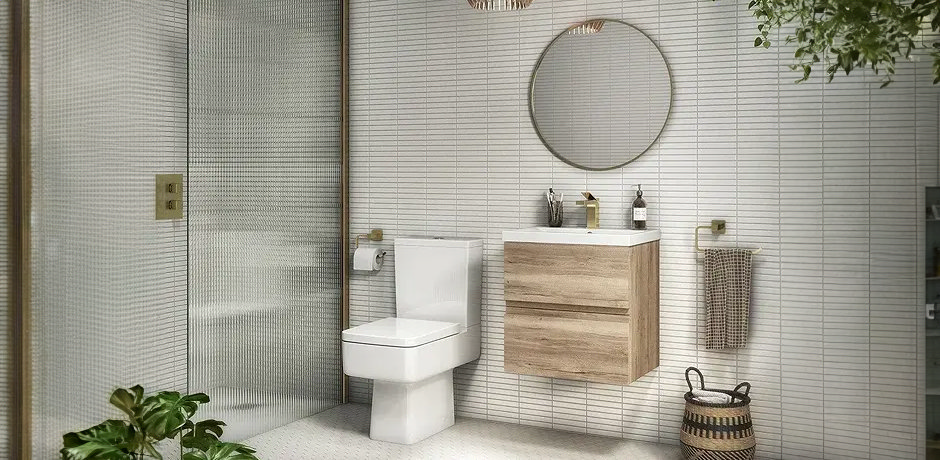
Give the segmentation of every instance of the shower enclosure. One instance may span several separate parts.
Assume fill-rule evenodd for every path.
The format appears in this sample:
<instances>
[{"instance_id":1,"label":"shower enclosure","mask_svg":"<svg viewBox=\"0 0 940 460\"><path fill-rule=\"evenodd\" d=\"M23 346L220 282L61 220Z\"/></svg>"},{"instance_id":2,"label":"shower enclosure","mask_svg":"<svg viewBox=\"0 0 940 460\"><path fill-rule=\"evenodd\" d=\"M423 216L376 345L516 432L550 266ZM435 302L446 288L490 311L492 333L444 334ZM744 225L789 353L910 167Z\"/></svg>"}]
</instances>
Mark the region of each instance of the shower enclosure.
<instances>
[{"instance_id":1,"label":"shower enclosure","mask_svg":"<svg viewBox=\"0 0 940 460\"><path fill-rule=\"evenodd\" d=\"M225 420L228 439L242 439L335 406L343 400L340 350L344 251L343 2L319 0L29 0L30 102L31 219L30 246L31 303L31 449L33 458L54 458L64 432L85 428L115 415L106 402L114 387L142 384L146 390L203 391L213 400L198 416ZM155 220L155 174L184 174L183 219Z\"/></svg>"}]
</instances>

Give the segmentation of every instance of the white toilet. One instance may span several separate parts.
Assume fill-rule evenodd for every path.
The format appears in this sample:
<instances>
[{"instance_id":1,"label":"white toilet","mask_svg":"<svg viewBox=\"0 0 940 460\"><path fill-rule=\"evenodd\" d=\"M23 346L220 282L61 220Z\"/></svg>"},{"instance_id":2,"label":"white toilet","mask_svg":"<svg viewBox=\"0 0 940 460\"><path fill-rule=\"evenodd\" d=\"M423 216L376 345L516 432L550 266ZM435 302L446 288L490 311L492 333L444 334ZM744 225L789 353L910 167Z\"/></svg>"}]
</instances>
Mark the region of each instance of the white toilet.
<instances>
[{"instance_id":1,"label":"white toilet","mask_svg":"<svg viewBox=\"0 0 940 460\"><path fill-rule=\"evenodd\" d=\"M482 272L482 240L463 238L414 237L395 239L394 246L396 305L397 317L387 318L345 330L342 334L343 370L349 376L374 379L370 435L372 439L403 444L413 444L454 425L453 368L479 358L481 349L480 321Z\"/></svg>"}]
</instances>

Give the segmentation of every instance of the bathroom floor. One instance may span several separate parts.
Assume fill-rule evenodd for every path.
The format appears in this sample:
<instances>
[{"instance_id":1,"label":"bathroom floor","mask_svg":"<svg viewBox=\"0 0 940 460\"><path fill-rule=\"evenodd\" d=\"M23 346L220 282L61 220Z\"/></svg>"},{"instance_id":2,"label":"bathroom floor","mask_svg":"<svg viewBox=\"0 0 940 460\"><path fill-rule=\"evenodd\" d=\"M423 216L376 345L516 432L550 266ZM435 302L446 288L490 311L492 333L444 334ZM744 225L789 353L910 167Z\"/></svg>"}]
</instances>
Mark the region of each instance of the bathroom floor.
<instances>
[{"instance_id":1,"label":"bathroom floor","mask_svg":"<svg viewBox=\"0 0 940 460\"><path fill-rule=\"evenodd\" d=\"M223 440L243 439L267 432L281 425L284 418L297 418L332 405L330 401L322 401L314 399L304 399L284 394L231 387L217 387L205 390L212 402L199 410L200 417L226 421ZM247 403L243 401L255 401L258 403Z\"/></svg>"},{"instance_id":2,"label":"bathroom floor","mask_svg":"<svg viewBox=\"0 0 940 460\"><path fill-rule=\"evenodd\" d=\"M614 458L636 460L672 460L680 458L678 446L669 446L496 422L458 417L454 426L425 440L411 446L375 441L369 439L370 405L346 404L243 441L256 449L261 459L480 459L607 459Z\"/></svg>"}]
</instances>

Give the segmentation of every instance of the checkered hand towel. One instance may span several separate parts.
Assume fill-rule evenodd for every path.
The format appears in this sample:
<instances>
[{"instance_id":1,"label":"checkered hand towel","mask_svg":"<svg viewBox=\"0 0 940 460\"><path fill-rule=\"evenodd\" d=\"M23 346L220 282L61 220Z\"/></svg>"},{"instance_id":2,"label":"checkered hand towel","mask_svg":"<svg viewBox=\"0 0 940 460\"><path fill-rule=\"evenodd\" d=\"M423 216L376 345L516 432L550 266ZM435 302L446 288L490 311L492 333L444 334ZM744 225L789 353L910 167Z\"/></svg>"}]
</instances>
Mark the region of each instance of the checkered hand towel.
<instances>
[{"instance_id":1,"label":"checkered hand towel","mask_svg":"<svg viewBox=\"0 0 940 460\"><path fill-rule=\"evenodd\" d=\"M706 349L745 348L747 339L751 274L752 251L742 249L706 249L704 265L705 269L705 297L707 312L706 323Z\"/></svg>"}]
</instances>

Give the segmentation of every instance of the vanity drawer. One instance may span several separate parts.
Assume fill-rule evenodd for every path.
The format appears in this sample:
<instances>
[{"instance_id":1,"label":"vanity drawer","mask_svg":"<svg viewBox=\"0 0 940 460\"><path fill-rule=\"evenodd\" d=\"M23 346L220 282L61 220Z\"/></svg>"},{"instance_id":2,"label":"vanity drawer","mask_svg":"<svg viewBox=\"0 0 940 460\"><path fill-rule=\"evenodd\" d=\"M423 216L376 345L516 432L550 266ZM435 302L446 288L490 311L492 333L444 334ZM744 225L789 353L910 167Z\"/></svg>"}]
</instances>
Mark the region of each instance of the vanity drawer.
<instances>
[{"instance_id":1,"label":"vanity drawer","mask_svg":"<svg viewBox=\"0 0 940 460\"><path fill-rule=\"evenodd\" d=\"M630 323L629 316L598 313L507 307L504 323L504 366L507 372L601 382L623 384L632 382L630 343L629 337Z\"/></svg>"},{"instance_id":2,"label":"vanity drawer","mask_svg":"<svg viewBox=\"0 0 940 460\"><path fill-rule=\"evenodd\" d=\"M608 309L628 309L648 300L646 281L650 273L658 264L658 242L631 247L562 244L518 243L506 242L504 246L504 266L505 300L518 306L544 304L578 306Z\"/></svg>"}]
</instances>

